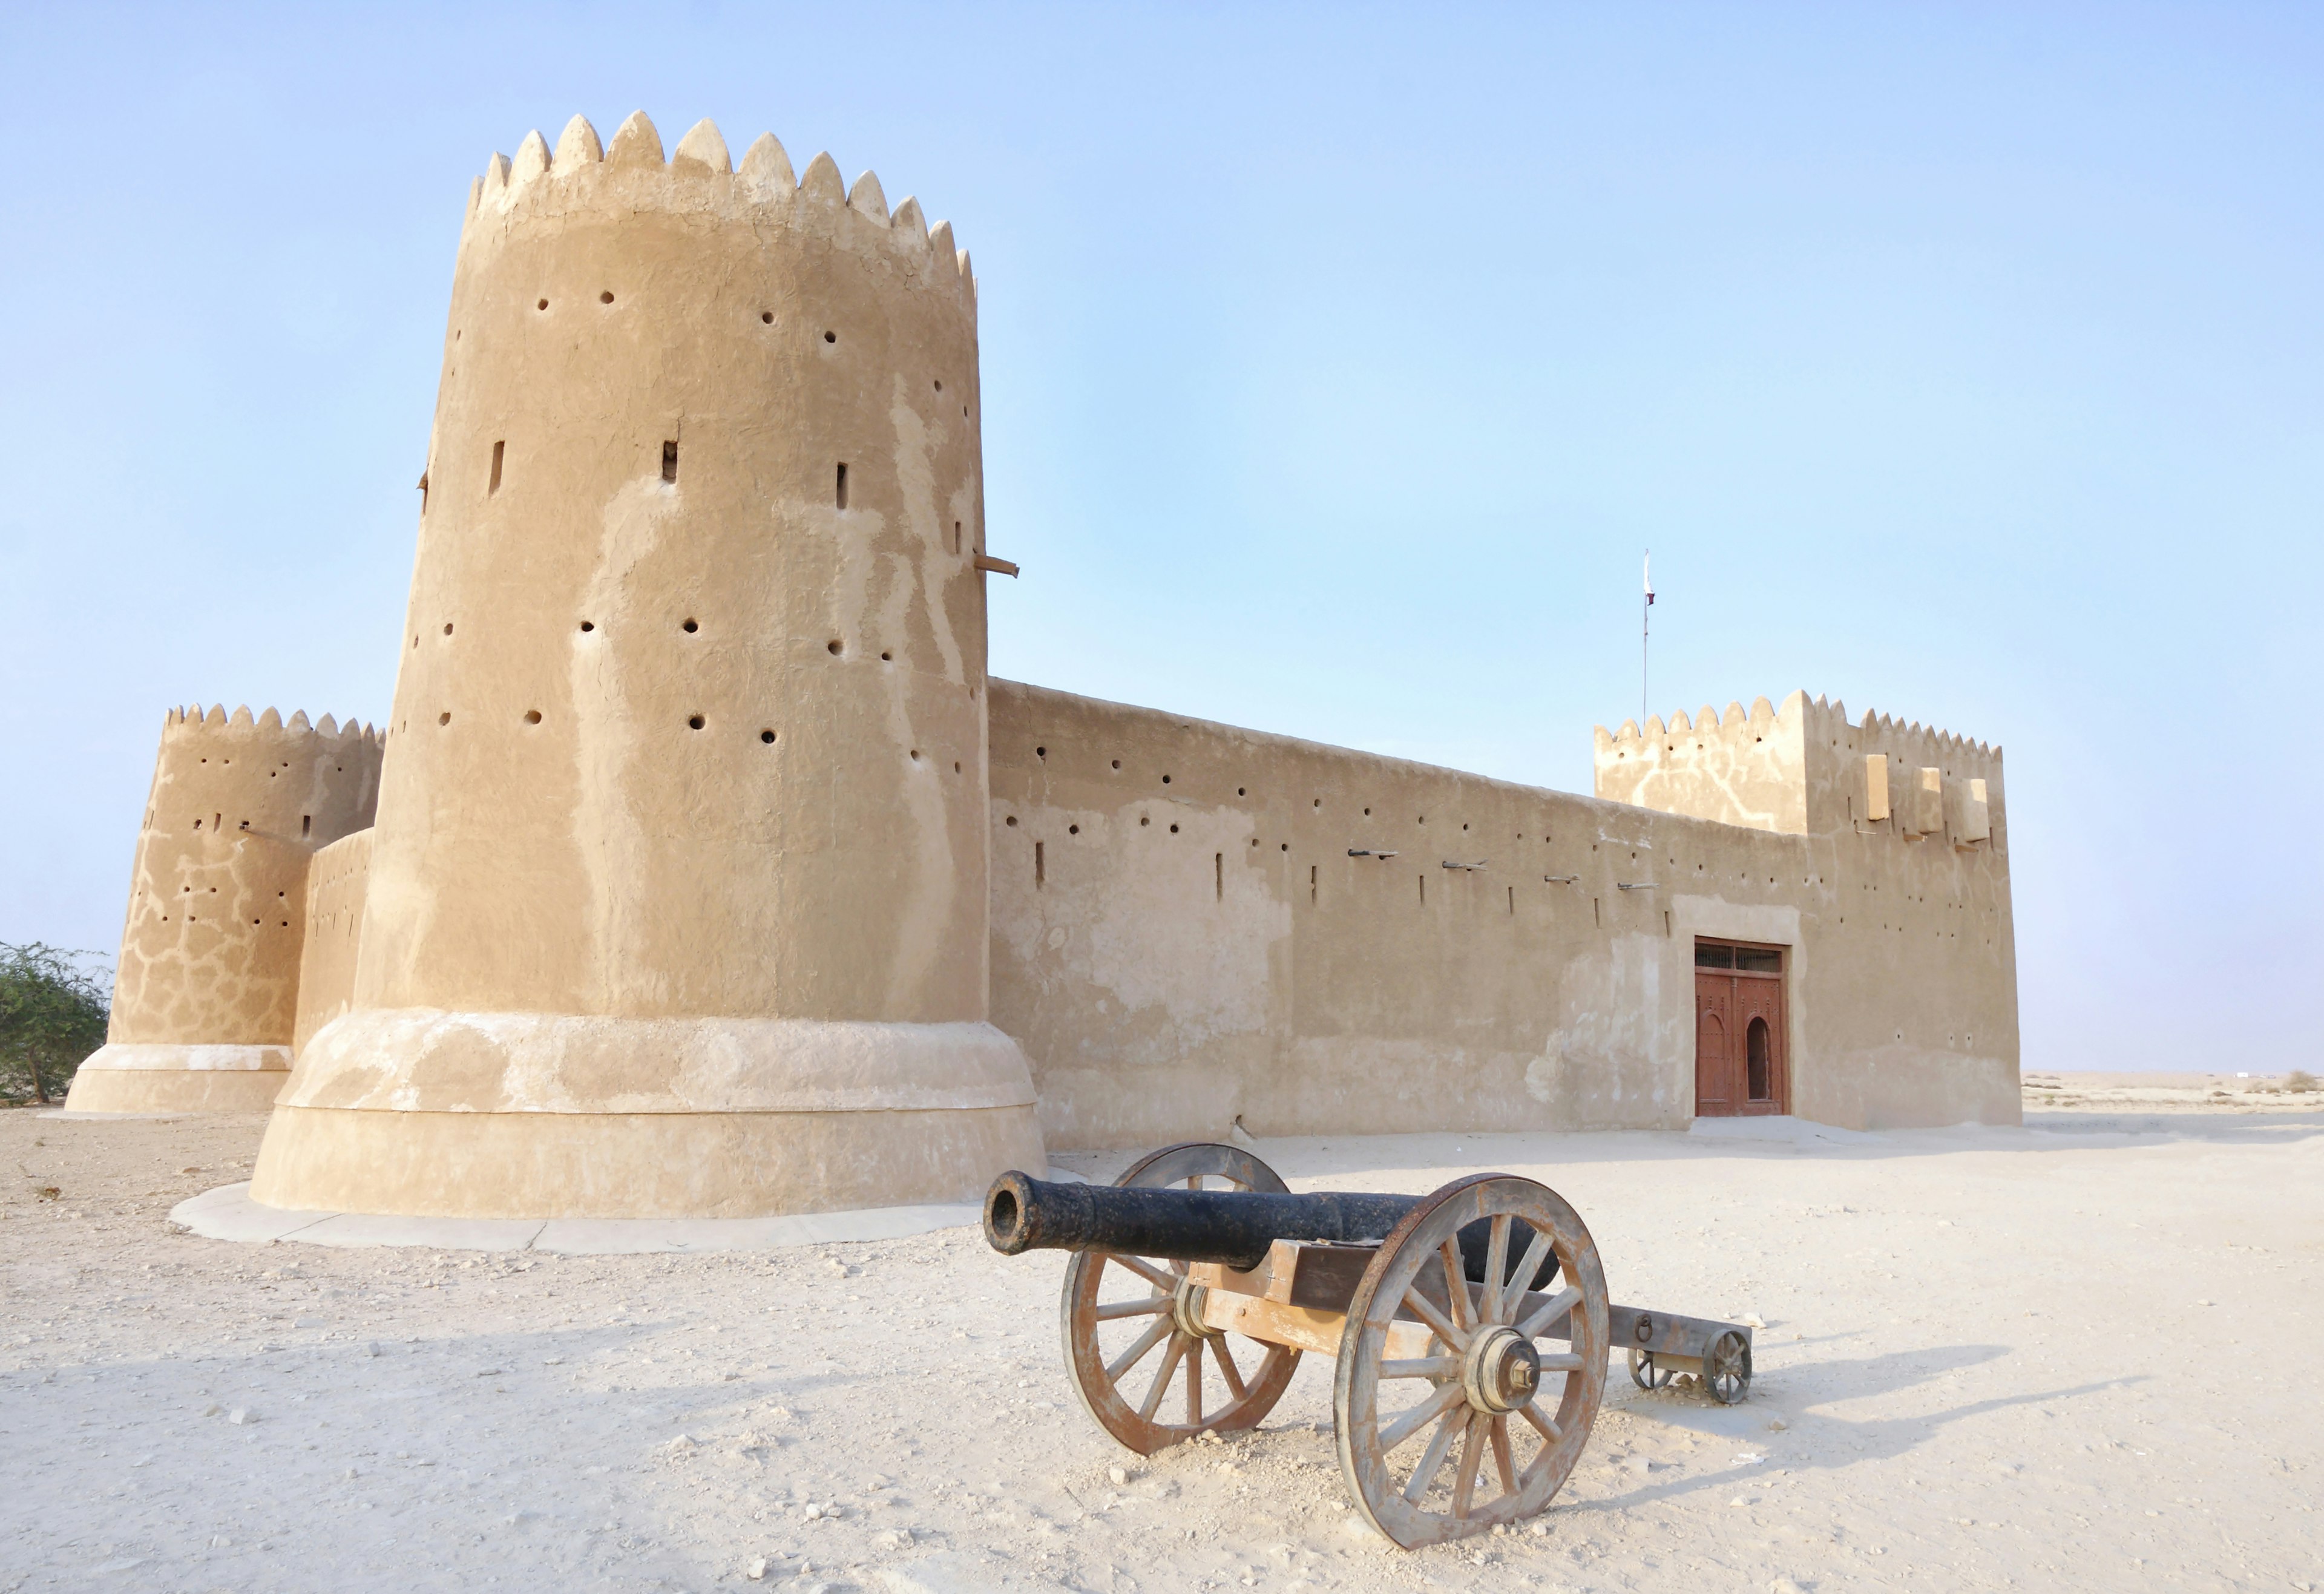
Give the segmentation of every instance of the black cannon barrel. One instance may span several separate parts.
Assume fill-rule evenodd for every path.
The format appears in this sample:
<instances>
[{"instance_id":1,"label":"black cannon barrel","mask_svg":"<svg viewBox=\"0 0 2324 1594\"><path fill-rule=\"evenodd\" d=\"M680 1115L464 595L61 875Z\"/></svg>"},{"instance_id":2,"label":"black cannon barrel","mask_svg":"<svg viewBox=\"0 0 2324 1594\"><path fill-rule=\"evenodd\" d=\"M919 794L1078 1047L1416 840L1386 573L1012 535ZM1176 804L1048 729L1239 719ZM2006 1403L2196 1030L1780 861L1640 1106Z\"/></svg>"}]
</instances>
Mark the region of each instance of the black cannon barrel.
<instances>
[{"instance_id":1,"label":"black cannon barrel","mask_svg":"<svg viewBox=\"0 0 2324 1594\"><path fill-rule=\"evenodd\" d=\"M1050 1183L1012 1170L994 1181L984 1202L983 1228L989 1244L1008 1256L1031 1249L1096 1250L1245 1269L1258 1266L1276 1239L1370 1242L1381 1241L1420 1202L1419 1197L1365 1193L1279 1193ZM1460 1239L1465 1271L1471 1281L1483 1279L1489 1244L1490 1222L1481 1220L1462 1229ZM1557 1274L1554 1257L1526 1287L1538 1289ZM1513 1271L1521 1257L1512 1254L1507 1263Z\"/></svg>"}]
</instances>

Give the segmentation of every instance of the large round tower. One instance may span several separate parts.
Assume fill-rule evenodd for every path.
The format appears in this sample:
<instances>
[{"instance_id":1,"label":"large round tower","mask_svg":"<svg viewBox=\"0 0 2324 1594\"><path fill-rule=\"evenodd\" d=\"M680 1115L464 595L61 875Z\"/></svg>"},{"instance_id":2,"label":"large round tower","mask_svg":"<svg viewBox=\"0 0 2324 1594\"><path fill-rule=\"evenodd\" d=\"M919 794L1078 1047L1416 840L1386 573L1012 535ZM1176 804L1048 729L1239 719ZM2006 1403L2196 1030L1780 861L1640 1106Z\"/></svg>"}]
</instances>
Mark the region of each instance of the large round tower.
<instances>
[{"instance_id":1,"label":"large round tower","mask_svg":"<svg viewBox=\"0 0 2324 1594\"><path fill-rule=\"evenodd\" d=\"M875 177L845 188L827 154L796 180L781 146L764 136L734 170L716 129L700 123L669 159L641 113L605 148L577 116L551 152L537 133L475 186L461 240L351 1009L311 1038L271 1124L253 1183L255 1199L281 1206L481 1216L745 1215L973 1198L998 1171L1042 1160L1028 1072L1019 1046L987 1022L985 633L975 299L966 256L908 199L890 216Z\"/></svg>"},{"instance_id":2,"label":"large round tower","mask_svg":"<svg viewBox=\"0 0 2324 1594\"><path fill-rule=\"evenodd\" d=\"M264 1110L288 1078L305 925L307 863L313 851L371 824L382 757L378 735L327 716L315 727L299 712L286 726L272 707L255 720L245 706L229 717L223 706L168 714L137 844L106 1045L80 1065L67 1100L69 1110L102 1111Z\"/></svg>"}]
</instances>

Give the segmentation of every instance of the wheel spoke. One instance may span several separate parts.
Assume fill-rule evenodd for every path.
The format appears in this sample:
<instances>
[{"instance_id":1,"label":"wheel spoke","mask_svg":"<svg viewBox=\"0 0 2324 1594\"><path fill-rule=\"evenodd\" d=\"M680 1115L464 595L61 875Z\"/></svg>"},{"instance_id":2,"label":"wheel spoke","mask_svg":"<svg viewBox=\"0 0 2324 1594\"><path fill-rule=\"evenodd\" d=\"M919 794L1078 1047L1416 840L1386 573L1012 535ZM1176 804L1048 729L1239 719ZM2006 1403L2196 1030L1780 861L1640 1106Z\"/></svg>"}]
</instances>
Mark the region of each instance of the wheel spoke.
<instances>
[{"instance_id":1,"label":"wheel spoke","mask_svg":"<svg viewBox=\"0 0 2324 1594\"><path fill-rule=\"evenodd\" d=\"M1509 1235L1513 1214L1500 1213L1491 1218L1485 1273L1479 1304L1479 1321L1483 1323L1496 1323L1501 1321L1503 1313L1502 1304Z\"/></svg>"},{"instance_id":2,"label":"wheel spoke","mask_svg":"<svg viewBox=\"0 0 2324 1594\"><path fill-rule=\"evenodd\" d=\"M1415 1286L1406 1289L1402 1304L1428 1324L1439 1338L1455 1350L1466 1350L1470 1337L1467 1332L1454 1324Z\"/></svg>"},{"instance_id":3,"label":"wheel spoke","mask_svg":"<svg viewBox=\"0 0 2324 1594\"><path fill-rule=\"evenodd\" d=\"M1197 1338L1190 1341L1185 1360L1188 1426L1199 1429L1203 1424L1202 1362L1205 1341Z\"/></svg>"},{"instance_id":4,"label":"wheel spoke","mask_svg":"<svg viewBox=\"0 0 2324 1594\"><path fill-rule=\"evenodd\" d=\"M1582 1304L1582 1298L1579 1289L1569 1287L1562 1290L1517 1325L1517 1332L1529 1340L1541 1337L1551 1323L1570 1313Z\"/></svg>"},{"instance_id":5,"label":"wheel spoke","mask_svg":"<svg viewBox=\"0 0 2324 1594\"><path fill-rule=\"evenodd\" d=\"M1119 1357L1106 1367L1105 1375L1109 1383L1119 1383L1122 1377L1167 1336L1174 1331L1175 1324L1172 1319L1164 1317L1153 1324Z\"/></svg>"},{"instance_id":6,"label":"wheel spoke","mask_svg":"<svg viewBox=\"0 0 2324 1594\"><path fill-rule=\"evenodd\" d=\"M1512 1316L1526 1295L1533 1288L1533 1280L1538 1276L1543 1264L1548 1260L1554 1243L1548 1231L1536 1231L1509 1287L1508 1310Z\"/></svg>"},{"instance_id":7,"label":"wheel spoke","mask_svg":"<svg viewBox=\"0 0 2324 1594\"><path fill-rule=\"evenodd\" d=\"M1447 1383L1416 1405L1378 1430L1378 1442L1380 1454L1384 1457L1394 1451L1428 1422L1462 1399L1463 1392L1459 1383Z\"/></svg>"},{"instance_id":8,"label":"wheel spoke","mask_svg":"<svg viewBox=\"0 0 2324 1594\"><path fill-rule=\"evenodd\" d=\"M1409 1359L1384 1359L1380 1364L1379 1376L1382 1379L1434 1378L1458 1377L1462 1368L1462 1359L1458 1357L1433 1357Z\"/></svg>"},{"instance_id":9,"label":"wheel spoke","mask_svg":"<svg viewBox=\"0 0 2324 1594\"><path fill-rule=\"evenodd\" d=\"M1211 1351L1217 1363L1219 1371L1234 1402L1241 1402L1246 1396L1246 1387L1239 1369L1232 1358L1225 1339L1222 1337L1211 1342Z\"/></svg>"},{"instance_id":10,"label":"wheel spoke","mask_svg":"<svg viewBox=\"0 0 2324 1594\"><path fill-rule=\"evenodd\" d=\"M1447 1238L1439 1248L1451 1315L1454 1324L1465 1331L1475 1321L1471 1313L1464 1267L1462 1262L1455 1239Z\"/></svg>"},{"instance_id":11,"label":"wheel spoke","mask_svg":"<svg viewBox=\"0 0 2324 1594\"><path fill-rule=\"evenodd\" d=\"M1466 1519L1471 1507L1475 1481L1485 1447L1483 1436L1486 1422L1483 1413L1471 1413L1454 1484L1452 1514L1457 1519Z\"/></svg>"},{"instance_id":12,"label":"wheel spoke","mask_svg":"<svg viewBox=\"0 0 2324 1594\"><path fill-rule=\"evenodd\" d=\"M1517 1493L1507 1416L1498 1415L1491 1418L1489 1424L1489 1438L1503 1494Z\"/></svg>"},{"instance_id":13,"label":"wheel spoke","mask_svg":"<svg viewBox=\"0 0 2324 1594\"><path fill-rule=\"evenodd\" d=\"M1441 1469L1453 1442L1465 1426L1465 1411L1455 1410L1443 1414L1436 1431L1408 1482L1402 1492L1407 1501L1416 1505L1425 1494Z\"/></svg>"},{"instance_id":14,"label":"wheel spoke","mask_svg":"<svg viewBox=\"0 0 2324 1594\"><path fill-rule=\"evenodd\" d=\"M1550 1454L1550 1449L1562 1442L1563 1431L1556 1422L1541 1414L1531 1402L1518 1408L1518 1414L1538 1432L1545 1442L1543 1456L1536 1459L1536 1466Z\"/></svg>"},{"instance_id":15,"label":"wheel spoke","mask_svg":"<svg viewBox=\"0 0 2324 1594\"><path fill-rule=\"evenodd\" d=\"M1166 1352L1163 1363L1139 1411L1139 1417L1147 1422L1152 1420L1185 1348L1185 1335L1174 1335Z\"/></svg>"},{"instance_id":16,"label":"wheel spoke","mask_svg":"<svg viewBox=\"0 0 2324 1594\"><path fill-rule=\"evenodd\" d=\"M1580 1355L1567 1353L1543 1355L1539 1359L1540 1369L1544 1372L1575 1373L1582 1370L1583 1359Z\"/></svg>"},{"instance_id":17,"label":"wheel spoke","mask_svg":"<svg viewBox=\"0 0 2324 1594\"><path fill-rule=\"evenodd\" d=\"M1139 1300L1101 1305L1094 1308L1093 1321L1104 1322L1157 1313L1167 1310L1172 1304L1172 1296L1159 1295Z\"/></svg>"},{"instance_id":18,"label":"wheel spoke","mask_svg":"<svg viewBox=\"0 0 2324 1594\"><path fill-rule=\"evenodd\" d=\"M1119 1254L1108 1254L1106 1259L1122 1267L1143 1278L1158 1289L1174 1293L1179 1281L1177 1275L1157 1267L1139 1258Z\"/></svg>"}]
</instances>

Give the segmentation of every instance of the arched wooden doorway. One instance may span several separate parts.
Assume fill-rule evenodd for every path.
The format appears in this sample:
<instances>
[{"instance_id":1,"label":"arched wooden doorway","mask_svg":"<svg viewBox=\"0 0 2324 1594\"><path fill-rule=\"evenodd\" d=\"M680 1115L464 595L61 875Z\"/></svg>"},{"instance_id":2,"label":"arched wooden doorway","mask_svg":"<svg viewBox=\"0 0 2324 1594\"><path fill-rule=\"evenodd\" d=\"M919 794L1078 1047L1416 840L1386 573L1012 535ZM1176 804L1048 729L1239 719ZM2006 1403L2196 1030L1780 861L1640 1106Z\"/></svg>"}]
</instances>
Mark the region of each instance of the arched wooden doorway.
<instances>
[{"instance_id":1,"label":"arched wooden doorway","mask_svg":"<svg viewBox=\"0 0 2324 1594\"><path fill-rule=\"evenodd\" d=\"M1698 938L1695 946L1697 1011L1696 1115L1706 1117L1784 1114L1790 1111L1789 1070L1784 1023L1785 955L1783 948Z\"/></svg>"}]
</instances>

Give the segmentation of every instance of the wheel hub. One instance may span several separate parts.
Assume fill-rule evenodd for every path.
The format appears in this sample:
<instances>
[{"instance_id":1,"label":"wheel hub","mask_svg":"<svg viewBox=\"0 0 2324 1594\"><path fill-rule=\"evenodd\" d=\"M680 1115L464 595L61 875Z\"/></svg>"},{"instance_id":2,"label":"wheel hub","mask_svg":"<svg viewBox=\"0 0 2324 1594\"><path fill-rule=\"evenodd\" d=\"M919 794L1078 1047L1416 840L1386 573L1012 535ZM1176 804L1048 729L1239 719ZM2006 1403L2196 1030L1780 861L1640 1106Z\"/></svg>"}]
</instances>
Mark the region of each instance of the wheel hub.
<instances>
[{"instance_id":1,"label":"wheel hub","mask_svg":"<svg viewBox=\"0 0 2324 1594\"><path fill-rule=\"evenodd\" d=\"M1531 1341L1507 1326L1499 1326L1475 1336L1464 1359L1462 1384L1470 1403L1479 1410L1498 1414L1514 1411L1532 1402L1540 1384L1540 1356Z\"/></svg>"},{"instance_id":2,"label":"wheel hub","mask_svg":"<svg viewBox=\"0 0 2324 1594\"><path fill-rule=\"evenodd\" d=\"M1174 1293L1171 1312L1177 1329L1188 1335L1202 1340L1213 1340L1222 1337L1224 1331L1208 1325L1203 1319L1208 1289L1182 1276Z\"/></svg>"}]
</instances>

